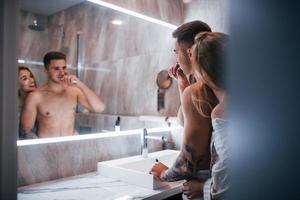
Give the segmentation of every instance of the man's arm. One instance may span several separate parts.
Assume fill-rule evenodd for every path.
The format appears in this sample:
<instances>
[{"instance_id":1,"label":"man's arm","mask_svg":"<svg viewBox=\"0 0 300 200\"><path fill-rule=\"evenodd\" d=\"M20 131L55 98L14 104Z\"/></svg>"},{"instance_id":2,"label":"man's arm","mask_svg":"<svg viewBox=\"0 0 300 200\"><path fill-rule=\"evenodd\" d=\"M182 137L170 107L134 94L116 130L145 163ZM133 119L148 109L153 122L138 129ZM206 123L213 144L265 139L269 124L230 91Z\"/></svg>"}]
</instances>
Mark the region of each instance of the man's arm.
<instances>
[{"instance_id":1,"label":"man's arm","mask_svg":"<svg viewBox=\"0 0 300 200\"><path fill-rule=\"evenodd\" d=\"M37 93L35 92L33 92L29 94L25 101L25 102L21 115L21 130L22 136L23 134L26 139L30 139L37 138L37 135L32 130L34 127L37 115L37 109L39 98Z\"/></svg>"},{"instance_id":2,"label":"man's arm","mask_svg":"<svg viewBox=\"0 0 300 200\"><path fill-rule=\"evenodd\" d=\"M163 181L176 181L180 180L187 179L193 176L196 172L199 161L195 157L196 152L195 151L192 147L185 144L184 143L184 147L182 147L180 154L177 158L173 166L169 169L164 172L159 178Z\"/></svg>"},{"instance_id":3,"label":"man's arm","mask_svg":"<svg viewBox=\"0 0 300 200\"><path fill-rule=\"evenodd\" d=\"M101 99L89 88L82 82L73 75L66 75L64 78L64 82L68 84L68 85L77 86L78 90L79 88L78 95L78 102L82 105L89 110L93 112L101 112L105 109L105 105Z\"/></svg>"},{"instance_id":4,"label":"man's arm","mask_svg":"<svg viewBox=\"0 0 300 200\"><path fill-rule=\"evenodd\" d=\"M180 68L181 67L177 64L170 68L168 72L170 77L171 77L178 81L177 82L180 97L180 101L182 104L183 100L183 92L190 84L186 76ZM182 110L182 106L180 106L177 115L177 119L180 125L184 126L184 119Z\"/></svg>"},{"instance_id":5,"label":"man's arm","mask_svg":"<svg viewBox=\"0 0 300 200\"><path fill-rule=\"evenodd\" d=\"M184 118L181 104L180 106L177 113L177 121L183 128L184 124Z\"/></svg>"},{"instance_id":6,"label":"man's arm","mask_svg":"<svg viewBox=\"0 0 300 200\"><path fill-rule=\"evenodd\" d=\"M184 133L183 146L179 155L174 164L170 169L166 170L162 170L157 174L162 181L175 181L179 180L186 179L194 175L199 169L203 168L204 163L208 157L209 152L209 148L211 128L211 124L210 119L203 116L198 113L192 101L192 95L193 91L192 87L188 87L183 94L183 111L185 123L184 128ZM154 173L157 168L160 168L159 164L153 167Z\"/></svg>"}]
</instances>

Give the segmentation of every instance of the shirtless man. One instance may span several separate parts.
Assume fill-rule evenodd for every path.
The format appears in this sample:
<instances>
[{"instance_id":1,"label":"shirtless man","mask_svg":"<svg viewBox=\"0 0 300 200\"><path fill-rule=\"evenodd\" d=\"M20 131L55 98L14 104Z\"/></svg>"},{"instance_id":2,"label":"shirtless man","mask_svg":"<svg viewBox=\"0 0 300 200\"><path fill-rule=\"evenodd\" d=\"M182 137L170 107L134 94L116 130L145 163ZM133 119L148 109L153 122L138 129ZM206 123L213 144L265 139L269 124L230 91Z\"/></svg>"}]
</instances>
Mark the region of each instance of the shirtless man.
<instances>
[{"instance_id":1,"label":"shirtless man","mask_svg":"<svg viewBox=\"0 0 300 200\"><path fill-rule=\"evenodd\" d=\"M77 103L79 103L92 112L101 112L104 110L105 106L101 99L83 83L73 75L68 75L66 72L66 57L63 53L57 52L49 52L44 57L44 62L45 72L48 76L48 80L46 84L28 95L21 118L22 128L23 134L28 138L32 138L36 137L32 130L36 119L39 125L37 136L41 138L50 137L67 136L76 134L74 127L76 109Z\"/></svg>"},{"instance_id":2,"label":"shirtless man","mask_svg":"<svg viewBox=\"0 0 300 200\"><path fill-rule=\"evenodd\" d=\"M180 97L181 102L183 102L183 91L191 85L188 80L186 76L194 75L194 70L192 69L190 56L191 52L191 48L194 43L194 37L200 32L211 32L211 28L205 23L200 21L193 21L181 25L175 30L172 35L175 40L175 47L174 51L176 55L177 59L177 64L173 66L169 69L169 75L177 80ZM181 105L179 109L177 114L178 122L183 126L184 124L184 119L183 115L182 106ZM198 84L194 85L195 87L189 88L195 91L202 89L202 84L201 80L196 78Z\"/></svg>"},{"instance_id":3,"label":"shirtless man","mask_svg":"<svg viewBox=\"0 0 300 200\"><path fill-rule=\"evenodd\" d=\"M169 71L170 76L177 79L182 105L178 112L179 121L183 124L184 128L183 145L181 151L172 168L168 169L165 165L160 162L154 165L150 172L151 173L162 181L174 181L186 179L186 180L190 181L197 177L198 170L208 170L210 162L210 150L209 146L212 129L210 115L212 108L219 102L211 89L201 81L201 77L195 77L197 82L191 85L187 79L186 75L194 74L194 69L192 69L191 53L194 42L194 37L200 32L211 32L210 27L205 23L198 21L191 21L193 22L186 23L177 28L173 33L173 37L175 38L175 52L177 56L177 65L171 67ZM201 109L199 109L200 100L202 104Z\"/></svg>"}]
</instances>

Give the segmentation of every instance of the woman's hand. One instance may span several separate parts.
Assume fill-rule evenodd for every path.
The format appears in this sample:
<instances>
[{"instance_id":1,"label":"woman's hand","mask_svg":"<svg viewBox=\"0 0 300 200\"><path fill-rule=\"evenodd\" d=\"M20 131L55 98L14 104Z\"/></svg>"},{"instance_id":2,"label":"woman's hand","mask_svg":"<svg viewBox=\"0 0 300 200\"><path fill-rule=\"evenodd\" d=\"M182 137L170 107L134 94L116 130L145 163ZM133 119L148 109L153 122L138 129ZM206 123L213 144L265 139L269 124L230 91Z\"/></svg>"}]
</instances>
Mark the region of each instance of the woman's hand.
<instances>
[{"instance_id":1,"label":"woman's hand","mask_svg":"<svg viewBox=\"0 0 300 200\"><path fill-rule=\"evenodd\" d=\"M182 187L182 191L187 197L189 199L197 197L202 197L203 194L203 190L204 182L201 181L196 179L192 179L192 180L187 181L183 183Z\"/></svg>"}]
</instances>

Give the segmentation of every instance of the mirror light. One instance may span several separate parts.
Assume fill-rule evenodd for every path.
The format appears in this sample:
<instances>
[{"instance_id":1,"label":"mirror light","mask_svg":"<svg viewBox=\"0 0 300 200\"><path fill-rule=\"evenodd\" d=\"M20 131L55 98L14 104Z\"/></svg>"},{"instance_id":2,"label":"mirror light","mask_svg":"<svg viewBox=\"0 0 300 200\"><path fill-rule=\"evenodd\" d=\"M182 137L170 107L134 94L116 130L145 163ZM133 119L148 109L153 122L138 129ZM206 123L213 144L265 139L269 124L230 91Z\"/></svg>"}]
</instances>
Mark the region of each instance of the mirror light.
<instances>
[{"instance_id":1,"label":"mirror light","mask_svg":"<svg viewBox=\"0 0 300 200\"><path fill-rule=\"evenodd\" d=\"M26 64L31 65L44 66L44 63L43 62L28 60L18 59L18 64ZM98 68L92 67L85 67L82 69L79 70L88 70L95 71L110 72L111 70L107 68L103 68L99 67ZM71 64L67 64L68 69L76 70L77 68L72 66Z\"/></svg>"},{"instance_id":2,"label":"mirror light","mask_svg":"<svg viewBox=\"0 0 300 200\"><path fill-rule=\"evenodd\" d=\"M35 61L28 60L18 59L18 63L20 64L24 64L37 65L43 66L44 65L43 62Z\"/></svg>"},{"instance_id":3,"label":"mirror light","mask_svg":"<svg viewBox=\"0 0 300 200\"><path fill-rule=\"evenodd\" d=\"M132 130L128 130L115 132L115 131L103 133L98 133L83 135L70 136L58 137L46 138L36 139L18 140L17 142L17 146L25 146L30 145L45 144L62 142L66 142L82 140L95 139L99 138L116 137L122 136L129 135L141 134L143 131L143 129L136 129ZM165 127L151 128L147 129L148 134L149 133L158 133L162 132L167 131L181 130L183 128L180 126L175 126L173 127Z\"/></svg>"},{"instance_id":4,"label":"mirror light","mask_svg":"<svg viewBox=\"0 0 300 200\"><path fill-rule=\"evenodd\" d=\"M175 29L178 27L174 25L157 19L141 14L124 8L117 6L113 4L109 3L99 0L86 0L88 1L105 7L121 12L125 14L127 14L144 20L160 25L171 29Z\"/></svg>"},{"instance_id":5,"label":"mirror light","mask_svg":"<svg viewBox=\"0 0 300 200\"><path fill-rule=\"evenodd\" d=\"M122 25L123 22L120 20L112 20L112 22L111 23L115 25Z\"/></svg>"}]
</instances>

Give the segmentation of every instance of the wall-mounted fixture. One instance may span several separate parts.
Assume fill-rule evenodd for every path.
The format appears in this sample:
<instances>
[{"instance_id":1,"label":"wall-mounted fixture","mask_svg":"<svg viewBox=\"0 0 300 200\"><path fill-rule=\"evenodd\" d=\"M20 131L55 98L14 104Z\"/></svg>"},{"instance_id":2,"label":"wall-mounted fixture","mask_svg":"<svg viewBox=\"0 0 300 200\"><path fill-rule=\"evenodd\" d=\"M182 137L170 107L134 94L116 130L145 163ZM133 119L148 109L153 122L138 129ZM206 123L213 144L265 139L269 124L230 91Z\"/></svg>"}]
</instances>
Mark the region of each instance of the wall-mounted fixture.
<instances>
[{"instance_id":1,"label":"wall-mounted fixture","mask_svg":"<svg viewBox=\"0 0 300 200\"><path fill-rule=\"evenodd\" d=\"M116 121L115 124L115 130L116 132L120 131L120 126L121 120L120 116L118 116Z\"/></svg>"},{"instance_id":2,"label":"wall-mounted fixture","mask_svg":"<svg viewBox=\"0 0 300 200\"><path fill-rule=\"evenodd\" d=\"M158 87L157 94L157 110L158 112L165 107L165 103L164 98L166 90L171 86L172 82L172 78L169 76L168 71L164 70L163 70L158 73L156 81Z\"/></svg>"},{"instance_id":3,"label":"wall-mounted fixture","mask_svg":"<svg viewBox=\"0 0 300 200\"><path fill-rule=\"evenodd\" d=\"M148 141L149 139L153 140L157 140L162 142L162 147L164 148L165 146L166 141L167 143L167 138L164 136L152 136L154 135L150 136L149 137L148 132L146 128L144 128L141 135L141 153L143 158L147 158L148 156Z\"/></svg>"},{"instance_id":4,"label":"wall-mounted fixture","mask_svg":"<svg viewBox=\"0 0 300 200\"><path fill-rule=\"evenodd\" d=\"M34 15L33 14L32 18L29 23L28 28L33 31L45 31L45 30L47 26L47 17L44 16Z\"/></svg>"}]
</instances>

